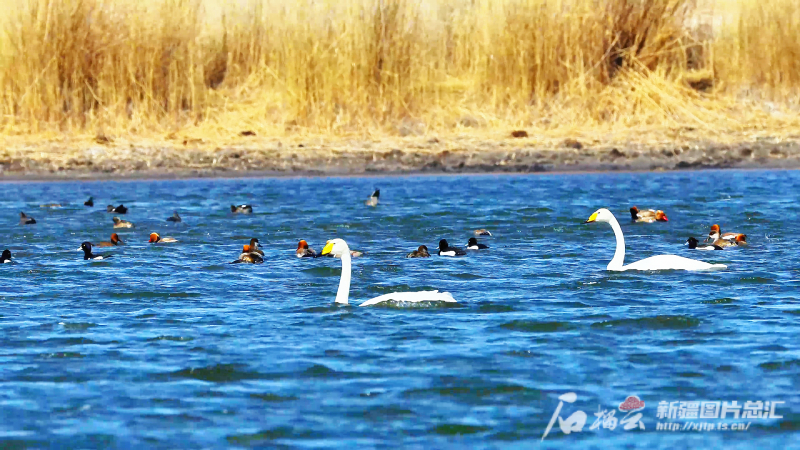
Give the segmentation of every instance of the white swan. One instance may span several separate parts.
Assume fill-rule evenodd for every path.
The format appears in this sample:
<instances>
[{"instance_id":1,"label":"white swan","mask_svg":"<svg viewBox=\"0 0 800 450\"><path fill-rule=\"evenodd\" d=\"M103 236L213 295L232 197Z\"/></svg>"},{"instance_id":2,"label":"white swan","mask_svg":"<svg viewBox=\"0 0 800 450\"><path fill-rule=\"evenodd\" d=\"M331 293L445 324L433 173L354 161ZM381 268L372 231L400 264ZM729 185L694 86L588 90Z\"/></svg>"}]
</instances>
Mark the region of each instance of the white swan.
<instances>
[{"instance_id":1,"label":"white swan","mask_svg":"<svg viewBox=\"0 0 800 450\"><path fill-rule=\"evenodd\" d=\"M320 255L331 254L336 257L341 258L342 264L342 272L336 298L335 303L346 305L348 304L351 276L351 257L350 250L346 242L341 239L328 240ZM444 302L455 303L456 301L451 294L447 292L431 291L421 291L417 292L401 292L386 294L369 300L360 304L361 307L365 306L369 306L388 301L405 302Z\"/></svg>"},{"instance_id":2,"label":"white swan","mask_svg":"<svg viewBox=\"0 0 800 450\"><path fill-rule=\"evenodd\" d=\"M712 264L675 255L660 255L647 258L625 266L623 265L625 253L625 244L623 234L618 222L614 216L609 210L602 208L593 213L585 223L600 222L609 223L614 231L616 238L616 250L613 258L606 268L610 271L645 270L691 270L693 271L704 270L727 269L727 266L722 264Z\"/></svg>"}]
</instances>

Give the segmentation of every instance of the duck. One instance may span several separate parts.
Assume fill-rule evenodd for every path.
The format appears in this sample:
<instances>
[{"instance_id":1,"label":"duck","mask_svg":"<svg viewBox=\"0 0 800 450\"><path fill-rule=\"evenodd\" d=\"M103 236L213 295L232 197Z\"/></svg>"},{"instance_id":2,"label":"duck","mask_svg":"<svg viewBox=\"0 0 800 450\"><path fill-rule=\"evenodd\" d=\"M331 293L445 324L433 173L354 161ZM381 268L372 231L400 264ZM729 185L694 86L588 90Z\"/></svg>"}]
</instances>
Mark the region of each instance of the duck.
<instances>
[{"instance_id":1,"label":"duck","mask_svg":"<svg viewBox=\"0 0 800 450\"><path fill-rule=\"evenodd\" d=\"M253 210L252 205L243 204L237 206L232 204L230 208L232 213L237 214L252 214Z\"/></svg>"},{"instance_id":2,"label":"duck","mask_svg":"<svg viewBox=\"0 0 800 450\"><path fill-rule=\"evenodd\" d=\"M101 242L96 246L99 247L112 247L120 245L124 245L124 242L122 242L117 234L118 233L113 233L110 237L110 242L108 241Z\"/></svg>"},{"instance_id":3,"label":"duck","mask_svg":"<svg viewBox=\"0 0 800 450\"><path fill-rule=\"evenodd\" d=\"M439 242L439 250L438 252L439 256L461 256L466 255L466 252L462 249L454 247L450 247L446 239L441 239Z\"/></svg>"},{"instance_id":4,"label":"duck","mask_svg":"<svg viewBox=\"0 0 800 450\"><path fill-rule=\"evenodd\" d=\"M150 234L148 243L173 243L178 242L178 240L174 238L170 237L166 237L162 238L159 234L154 232Z\"/></svg>"},{"instance_id":5,"label":"duck","mask_svg":"<svg viewBox=\"0 0 800 450\"><path fill-rule=\"evenodd\" d=\"M711 241L713 242L719 240L731 241L736 243L740 242L744 242L746 246L746 235L739 233L729 232L721 234L720 228L718 224L715 224L710 227L710 231L708 237L705 241Z\"/></svg>"},{"instance_id":6,"label":"duck","mask_svg":"<svg viewBox=\"0 0 800 450\"><path fill-rule=\"evenodd\" d=\"M417 250L415 250L407 254L406 258L419 258L430 257L431 255L429 254L427 246L423 245L420 245Z\"/></svg>"},{"instance_id":7,"label":"duck","mask_svg":"<svg viewBox=\"0 0 800 450\"><path fill-rule=\"evenodd\" d=\"M113 228L135 228L134 224L128 221L121 219L118 217L113 217L113 224L114 222Z\"/></svg>"},{"instance_id":8,"label":"duck","mask_svg":"<svg viewBox=\"0 0 800 450\"><path fill-rule=\"evenodd\" d=\"M237 260L231 262L231 264L245 263L254 264L259 264L264 262L263 257L263 252L255 248L255 249L250 245L244 244L242 252Z\"/></svg>"},{"instance_id":9,"label":"duck","mask_svg":"<svg viewBox=\"0 0 800 450\"><path fill-rule=\"evenodd\" d=\"M60 208L64 205L57 203L51 203L49 204L42 204L38 206L41 208Z\"/></svg>"},{"instance_id":10,"label":"duck","mask_svg":"<svg viewBox=\"0 0 800 450\"><path fill-rule=\"evenodd\" d=\"M307 242L304 240L300 240L297 247L296 252L296 256L299 258L306 258L308 257L313 258L317 256L315 251L309 247Z\"/></svg>"},{"instance_id":11,"label":"duck","mask_svg":"<svg viewBox=\"0 0 800 450\"><path fill-rule=\"evenodd\" d=\"M84 206L92 207L94 206L93 197L89 197L89 199L88 200L84 202Z\"/></svg>"},{"instance_id":12,"label":"duck","mask_svg":"<svg viewBox=\"0 0 800 450\"><path fill-rule=\"evenodd\" d=\"M113 257L113 255L109 254L100 255L96 255L92 253L92 244L89 242L83 242L78 250L84 252L84 260L99 260L108 259Z\"/></svg>"},{"instance_id":13,"label":"duck","mask_svg":"<svg viewBox=\"0 0 800 450\"><path fill-rule=\"evenodd\" d=\"M26 215L24 212L20 212L20 219L19 224L22 225L28 225L35 224L37 223L35 219Z\"/></svg>"},{"instance_id":14,"label":"duck","mask_svg":"<svg viewBox=\"0 0 800 450\"><path fill-rule=\"evenodd\" d=\"M484 244L478 243L476 238L472 237L473 238L469 238L466 248L469 250L471 250L488 249L489 247L488 246Z\"/></svg>"},{"instance_id":15,"label":"duck","mask_svg":"<svg viewBox=\"0 0 800 450\"><path fill-rule=\"evenodd\" d=\"M376 188L369 198L365 201L365 205L373 207L377 206L377 205L379 201L380 191L381 190Z\"/></svg>"},{"instance_id":16,"label":"duck","mask_svg":"<svg viewBox=\"0 0 800 450\"><path fill-rule=\"evenodd\" d=\"M120 214L125 214L128 212L128 208L126 207L122 204L118 205L120 206L115 207L112 205L108 205L107 208L107 212L119 213Z\"/></svg>"},{"instance_id":17,"label":"duck","mask_svg":"<svg viewBox=\"0 0 800 450\"><path fill-rule=\"evenodd\" d=\"M0 264L5 263L10 263L12 262L11 257L11 253L9 249L5 249L0 256Z\"/></svg>"},{"instance_id":18,"label":"duck","mask_svg":"<svg viewBox=\"0 0 800 450\"><path fill-rule=\"evenodd\" d=\"M342 239L337 239L326 241L326 244L321 253L324 256L332 253L336 257L341 259L342 263L342 270L338 289L335 300L335 304L344 305L349 305L349 294L352 272L350 250L346 242ZM388 302L418 303L423 302L437 302L456 303L456 301L450 293L435 291L403 292L391 293L379 296L361 303L360 307L370 306Z\"/></svg>"},{"instance_id":19,"label":"duck","mask_svg":"<svg viewBox=\"0 0 800 450\"><path fill-rule=\"evenodd\" d=\"M166 221L171 222L179 223L183 221L182 220L177 211L174 211L173 215L172 216L167 218Z\"/></svg>"},{"instance_id":20,"label":"duck","mask_svg":"<svg viewBox=\"0 0 800 450\"><path fill-rule=\"evenodd\" d=\"M489 231L485 229L476 229L478 230L474 230L473 234L476 236L492 236L492 233Z\"/></svg>"},{"instance_id":21,"label":"duck","mask_svg":"<svg viewBox=\"0 0 800 450\"><path fill-rule=\"evenodd\" d=\"M258 239L256 238L252 238L248 247L250 252L253 253L260 254L258 255L264 256L264 252L260 249L260 244Z\"/></svg>"},{"instance_id":22,"label":"duck","mask_svg":"<svg viewBox=\"0 0 800 450\"><path fill-rule=\"evenodd\" d=\"M657 221L661 221L666 222L669 220L663 210L654 210L650 209L641 211L635 206L630 208L631 217L633 221L637 222L652 223Z\"/></svg>"},{"instance_id":23,"label":"duck","mask_svg":"<svg viewBox=\"0 0 800 450\"><path fill-rule=\"evenodd\" d=\"M699 242L695 237L689 237L684 245L688 245L688 249L705 250L723 250L723 246L715 245L714 244L710 245L698 246Z\"/></svg>"},{"instance_id":24,"label":"duck","mask_svg":"<svg viewBox=\"0 0 800 450\"><path fill-rule=\"evenodd\" d=\"M618 222L612 213L606 208L601 208L594 212L585 223L592 223L597 222L610 224L615 234L616 240L616 248L614 256L608 265L606 270L613 271L644 270L687 270L692 271L725 269L728 267L723 264L712 264L675 255L660 255L647 258L628 265L624 265L625 249L624 237L622 231Z\"/></svg>"}]
</instances>

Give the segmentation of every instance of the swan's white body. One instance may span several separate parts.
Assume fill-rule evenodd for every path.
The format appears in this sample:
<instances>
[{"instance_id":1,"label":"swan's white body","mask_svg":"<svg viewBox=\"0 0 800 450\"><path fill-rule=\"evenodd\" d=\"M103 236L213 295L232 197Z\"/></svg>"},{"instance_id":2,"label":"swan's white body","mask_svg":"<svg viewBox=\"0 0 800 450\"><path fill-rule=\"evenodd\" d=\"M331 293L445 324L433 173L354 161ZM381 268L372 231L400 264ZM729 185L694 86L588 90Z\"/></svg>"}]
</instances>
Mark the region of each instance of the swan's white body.
<instances>
[{"instance_id":1,"label":"swan's white body","mask_svg":"<svg viewBox=\"0 0 800 450\"><path fill-rule=\"evenodd\" d=\"M613 271L644 270L686 270L693 271L726 269L728 266L721 264L712 264L675 255L659 255L644 259L628 265L623 265L625 254L625 244L623 234L619 224L617 220L609 210L603 208L596 211L587 221L587 223L596 222L604 222L609 223L614 231L616 239L616 248L614 256L608 265L606 270Z\"/></svg>"},{"instance_id":2,"label":"swan's white body","mask_svg":"<svg viewBox=\"0 0 800 450\"><path fill-rule=\"evenodd\" d=\"M342 260L342 272L336 298L334 303L346 305L349 305L349 294L351 278L351 260L350 249L344 240L340 239L335 239L327 242L321 254L324 255L330 253ZM379 296L361 303L359 306L370 306L389 301L414 303L425 302L444 302L455 303L456 301L450 293L446 292L435 291L403 292L392 293Z\"/></svg>"}]
</instances>

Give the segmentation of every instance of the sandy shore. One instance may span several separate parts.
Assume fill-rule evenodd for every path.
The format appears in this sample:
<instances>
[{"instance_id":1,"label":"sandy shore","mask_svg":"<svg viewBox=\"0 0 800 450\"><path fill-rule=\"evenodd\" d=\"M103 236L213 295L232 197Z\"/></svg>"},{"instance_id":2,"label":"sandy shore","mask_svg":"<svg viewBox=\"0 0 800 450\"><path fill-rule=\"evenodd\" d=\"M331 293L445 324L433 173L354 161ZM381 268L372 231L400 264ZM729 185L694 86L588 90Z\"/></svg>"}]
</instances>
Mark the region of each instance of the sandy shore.
<instances>
[{"instance_id":1,"label":"sandy shore","mask_svg":"<svg viewBox=\"0 0 800 450\"><path fill-rule=\"evenodd\" d=\"M326 176L425 173L500 173L685 170L719 168L800 168L800 141L770 140L733 144L697 143L674 145L664 144L590 145L571 138L554 144L532 143L525 139L447 139L419 137L413 139L354 140L331 143L311 140L288 143L277 140L261 139L246 144L236 143L212 147L201 142L196 145L186 141L180 145L116 142L94 143L67 147L58 142L39 144L34 148L23 146L7 147L0 152L0 180L120 179L267 176Z\"/></svg>"}]
</instances>

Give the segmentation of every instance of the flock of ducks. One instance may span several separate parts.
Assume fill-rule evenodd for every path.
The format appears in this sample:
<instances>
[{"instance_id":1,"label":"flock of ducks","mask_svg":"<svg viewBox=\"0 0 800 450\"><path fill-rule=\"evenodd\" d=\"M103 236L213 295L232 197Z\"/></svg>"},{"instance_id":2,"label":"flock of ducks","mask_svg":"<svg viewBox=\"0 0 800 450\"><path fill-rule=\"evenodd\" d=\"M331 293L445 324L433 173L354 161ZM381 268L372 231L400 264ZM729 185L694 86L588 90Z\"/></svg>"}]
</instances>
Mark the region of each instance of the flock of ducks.
<instances>
[{"instance_id":1,"label":"flock of ducks","mask_svg":"<svg viewBox=\"0 0 800 450\"><path fill-rule=\"evenodd\" d=\"M616 248L614 256L606 269L610 271L643 270L705 270L726 269L725 264L713 264L676 255L660 255L647 258L628 265L624 265L625 249L624 237L618 221L608 209L602 208L594 212L585 223L608 223L614 232L616 239ZM320 253L315 252L304 239L299 241L296 251L297 258L335 257L342 260L342 272L335 302L339 304L348 304L351 279L351 258L363 256L363 252L351 249L343 239L328 240ZM708 236L703 245L692 236L686 242L690 249L701 250L719 250L747 245L746 235L739 233L721 233L719 225L713 224ZM457 302L449 293L436 291L390 293L365 301L359 306L368 306L389 301L400 302ZM446 239L440 239L438 246L438 255L446 257L465 256L468 250L484 250L490 247L477 241L477 236L493 236L486 228L473 231L474 237L469 238L465 248L451 246ZM264 253L257 238L252 238L249 243L244 245L241 254L230 264L259 264L264 262ZM631 221L649 223L668 222L667 215L661 210L640 210L634 205L630 209ZM84 260L101 260L111 258L111 254L93 254L94 244L87 241L82 243L78 250L84 252ZM163 237L154 232L149 235L149 244L166 244L179 242L173 237ZM406 258L419 258L432 257L426 245L420 245L417 249L407 254ZM96 247L113 247L125 244L116 233L112 233L109 241L97 243ZM253 214L252 205L230 205L231 214ZM380 190L376 188L364 204L370 207L375 207L379 204ZM132 223L113 216L113 228L135 228ZM128 208L121 204L115 207L108 204L106 212L126 215ZM20 225L36 225L36 220L20 211ZM12 263L10 250L5 249L0 257L0 263ZM165 221L180 223L181 219L177 211ZM45 204L40 207L59 208L60 204ZM95 205L91 197L83 204L90 207Z\"/></svg>"}]
</instances>

